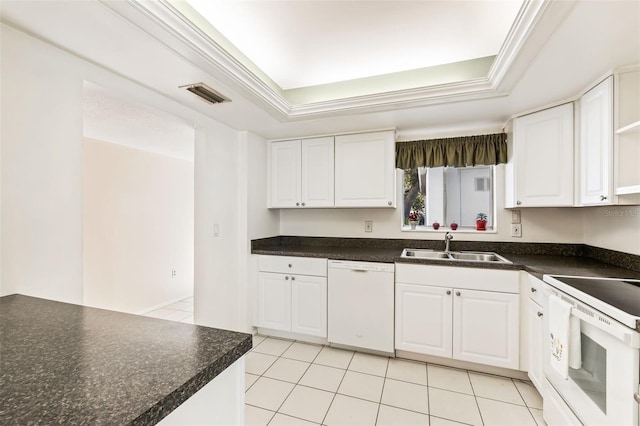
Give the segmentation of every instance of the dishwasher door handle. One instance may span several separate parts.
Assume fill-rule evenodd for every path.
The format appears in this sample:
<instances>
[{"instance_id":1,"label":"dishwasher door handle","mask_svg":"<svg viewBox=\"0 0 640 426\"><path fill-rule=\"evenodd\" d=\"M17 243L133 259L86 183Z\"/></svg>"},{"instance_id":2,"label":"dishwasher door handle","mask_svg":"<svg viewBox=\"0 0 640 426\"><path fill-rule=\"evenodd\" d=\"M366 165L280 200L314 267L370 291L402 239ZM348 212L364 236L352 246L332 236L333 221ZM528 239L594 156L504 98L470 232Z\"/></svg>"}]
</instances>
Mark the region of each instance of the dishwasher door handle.
<instances>
[{"instance_id":1,"label":"dishwasher door handle","mask_svg":"<svg viewBox=\"0 0 640 426\"><path fill-rule=\"evenodd\" d=\"M369 270L365 269L360 269L352 268L349 270L356 272L369 272Z\"/></svg>"}]
</instances>

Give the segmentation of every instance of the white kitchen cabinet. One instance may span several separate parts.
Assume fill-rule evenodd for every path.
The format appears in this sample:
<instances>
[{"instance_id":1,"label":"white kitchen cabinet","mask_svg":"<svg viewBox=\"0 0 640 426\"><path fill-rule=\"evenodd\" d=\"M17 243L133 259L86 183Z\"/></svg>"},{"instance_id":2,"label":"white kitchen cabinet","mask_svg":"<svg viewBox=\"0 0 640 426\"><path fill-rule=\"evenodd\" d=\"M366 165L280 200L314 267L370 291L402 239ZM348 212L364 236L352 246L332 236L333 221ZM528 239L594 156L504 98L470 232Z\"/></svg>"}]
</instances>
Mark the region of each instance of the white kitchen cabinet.
<instances>
[{"instance_id":1,"label":"white kitchen cabinet","mask_svg":"<svg viewBox=\"0 0 640 426\"><path fill-rule=\"evenodd\" d=\"M293 275L291 278L291 332L296 333L310 335L321 337L326 337L327 333L327 278L301 275Z\"/></svg>"},{"instance_id":2,"label":"white kitchen cabinet","mask_svg":"<svg viewBox=\"0 0 640 426\"><path fill-rule=\"evenodd\" d=\"M270 171L270 208L276 208L330 207L334 206L334 137L329 137L286 141L269 142Z\"/></svg>"},{"instance_id":3,"label":"white kitchen cabinet","mask_svg":"<svg viewBox=\"0 0 640 426\"><path fill-rule=\"evenodd\" d=\"M452 290L448 288L421 285L396 283L396 320L395 329L396 349L445 357L452 357L453 331Z\"/></svg>"},{"instance_id":4,"label":"white kitchen cabinet","mask_svg":"<svg viewBox=\"0 0 640 426\"><path fill-rule=\"evenodd\" d=\"M517 369L519 365L519 294L514 294L464 289L454 289L455 295L453 299L453 359L513 369Z\"/></svg>"},{"instance_id":5,"label":"white kitchen cabinet","mask_svg":"<svg viewBox=\"0 0 640 426\"><path fill-rule=\"evenodd\" d=\"M405 264L397 263L396 268L396 349L427 355L432 355L512 369L519 369L519 275L517 271L507 271Z\"/></svg>"},{"instance_id":6,"label":"white kitchen cabinet","mask_svg":"<svg viewBox=\"0 0 640 426\"><path fill-rule=\"evenodd\" d=\"M335 136L335 207L396 207L395 186L395 135L394 130L368 133Z\"/></svg>"},{"instance_id":7,"label":"white kitchen cabinet","mask_svg":"<svg viewBox=\"0 0 640 426\"><path fill-rule=\"evenodd\" d=\"M303 335L318 337L327 337L327 259L289 257L285 256L259 256L258 263L257 326L263 334L270 334L271 330L292 333L296 336Z\"/></svg>"},{"instance_id":8,"label":"white kitchen cabinet","mask_svg":"<svg viewBox=\"0 0 640 426\"><path fill-rule=\"evenodd\" d=\"M258 326L276 330L289 331L291 328L291 285L290 276L275 273L259 272L258 277Z\"/></svg>"},{"instance_id":9,"label":"white kitchen cabinet","mask_svg":"<svg viewBox=\"0 0 640 426\"><path fill-rule=\"evenodd\" d=\"M513 134L509 143L510 157L505 169L505 207L547 207L570 206L574 205L574 129L573 104L569 103L516 118L513 122Z\"/></svg>"},{"instance_id":10,"label":"white kitchen cabinet","mask_svg":"<svg viewBox=\"0 0 640 426\"><path fill-rule=\"evenodd\" d=\"M528 321L529 347L529 362L528 375L535 387L539 390L543 389L544 378L543 367L543 308L533 299L529 299L527 310Z\"/></svg>"},{"instance_id":11,"label":"white kitchen cabinet","mask_svg":"<svg viewBox=\"0 0 640 426\"><path fill-rule=\"evenodd\" d=\"M614 125L616 130L614 137L614 186L618 204L640 204L640 168L638 164L640 160L640 95L640 67L634 66L617 70L614 74Z\"/></svg>"},{"instance_id":12,"label":"white kitchen cabinet","mask_svg":"<svg viewBox=\"0 0 640 426\"><path fill-rule=\"evenodd\" d=\"M578 101L579 115L579 123L578 152L577 161L579 165L579 171L578 192L579 196L578 205L593 205L610 204L614 203L613 184L613 77L610 76L582 96Z\"/></svg>"}]
</instances>

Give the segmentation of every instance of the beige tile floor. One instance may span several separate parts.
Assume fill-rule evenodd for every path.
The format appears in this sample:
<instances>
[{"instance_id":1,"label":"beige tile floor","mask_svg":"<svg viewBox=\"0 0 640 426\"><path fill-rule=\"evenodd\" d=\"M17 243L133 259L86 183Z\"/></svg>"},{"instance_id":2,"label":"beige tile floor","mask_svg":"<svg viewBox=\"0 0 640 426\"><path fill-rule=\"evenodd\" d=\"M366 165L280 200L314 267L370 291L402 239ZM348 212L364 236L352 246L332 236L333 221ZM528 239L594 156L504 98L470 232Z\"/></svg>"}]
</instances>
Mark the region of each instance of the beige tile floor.
<instances>
[{"instance_id":1,"label":"beige tile floor","mask_svg":"<svg viewBox=\"0 0 640 426\"><path fill-rule=\"evenodd\" d=\"M153 311L146 313L145 316L182 322L185 323L193 324L194 320L193 297L189 297L174 303L162 307Z\"/></svg>"},{"instance_id":2,"label":"beige tile floor","mask_svg":"<svg viewBox=\"0 0 640 426\"><path fill-rule=\"evenodd\" d=\"M458 425L503 425L507 426L543 425L541 397L530 382L418 362L383 357L292 341L254 335L254 348L246 356L246 388L245 421L247 425Z\"/></svg>"}]
</instances>

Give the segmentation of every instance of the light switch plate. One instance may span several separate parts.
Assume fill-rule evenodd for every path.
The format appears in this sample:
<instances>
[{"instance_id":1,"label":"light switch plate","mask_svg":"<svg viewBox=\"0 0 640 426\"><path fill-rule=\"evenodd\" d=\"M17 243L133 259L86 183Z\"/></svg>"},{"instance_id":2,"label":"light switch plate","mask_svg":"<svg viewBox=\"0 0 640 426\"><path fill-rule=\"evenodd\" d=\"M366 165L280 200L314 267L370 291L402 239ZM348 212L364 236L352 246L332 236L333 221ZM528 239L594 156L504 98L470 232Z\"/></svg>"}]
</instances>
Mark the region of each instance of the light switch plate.
<instances>
[{"instance_id":1,"label":"light switch plate","mask_svg":"<svg viewBox=\"0 0 640 426\"><path fill-rule=\"evenodd\" d=\"M511 211L512 215L512 221L510 221L514 224L518 224L521 223L521 214L520 210L513 210Z\"/></svg>"}]
</instances>

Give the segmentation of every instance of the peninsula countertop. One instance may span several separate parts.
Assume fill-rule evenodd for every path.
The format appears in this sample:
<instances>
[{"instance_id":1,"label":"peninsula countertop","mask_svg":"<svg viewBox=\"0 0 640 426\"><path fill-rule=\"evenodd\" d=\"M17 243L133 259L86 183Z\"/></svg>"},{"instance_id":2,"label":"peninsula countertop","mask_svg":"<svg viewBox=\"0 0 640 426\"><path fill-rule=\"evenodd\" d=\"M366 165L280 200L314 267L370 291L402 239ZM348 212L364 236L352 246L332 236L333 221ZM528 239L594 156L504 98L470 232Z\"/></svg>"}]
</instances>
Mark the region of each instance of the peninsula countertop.
<instances>
[{"instance_id":1,"label":"peninsula countertop","mask_svg":"<svg viewBox=\"0 0 640 426\"><path fill-rule=\"evenodd\" d=\"M155 424L194 394L247 352L252 346L251 335L247 334L52 301L19 295L0 297L0 424Z\"/></svg>"}]
</instances>

